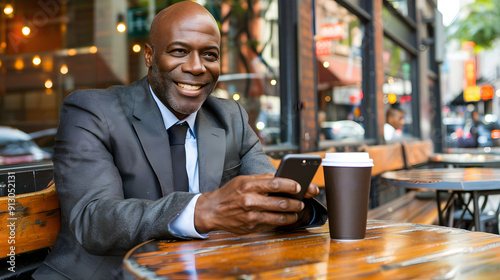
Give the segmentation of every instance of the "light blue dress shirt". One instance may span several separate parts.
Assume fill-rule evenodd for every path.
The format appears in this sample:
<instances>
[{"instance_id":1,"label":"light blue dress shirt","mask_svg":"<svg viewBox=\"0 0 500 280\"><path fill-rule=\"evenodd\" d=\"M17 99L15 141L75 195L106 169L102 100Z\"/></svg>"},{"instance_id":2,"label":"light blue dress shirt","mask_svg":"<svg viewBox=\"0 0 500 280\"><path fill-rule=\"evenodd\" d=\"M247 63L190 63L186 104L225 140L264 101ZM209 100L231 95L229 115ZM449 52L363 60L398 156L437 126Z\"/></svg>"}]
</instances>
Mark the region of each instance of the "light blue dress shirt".
<instances>
[{"instance_id":1,"label":"light blue dress shirt","mask_svg":"<svg viewBox=\"0 0 500 280\"><path fill-rule=\"evenodd\" d=\"M185 147L186 151L186 167L189 183L189 191L192 193L199 193L198 155L195 123L197 112L190 115L185 119L181 121L159 100L150 87L150 91L161 113L166 131L173 125L178 123L187 122L189 128L186 137ZM205 234L199 234L196 230L194 224L194 212L197 200L201 194L198 194L193 198L182 212L173 220L169 223L169 230L173 233L182 236L197 238L208 238Z\"/></svg>"}]
</instances>

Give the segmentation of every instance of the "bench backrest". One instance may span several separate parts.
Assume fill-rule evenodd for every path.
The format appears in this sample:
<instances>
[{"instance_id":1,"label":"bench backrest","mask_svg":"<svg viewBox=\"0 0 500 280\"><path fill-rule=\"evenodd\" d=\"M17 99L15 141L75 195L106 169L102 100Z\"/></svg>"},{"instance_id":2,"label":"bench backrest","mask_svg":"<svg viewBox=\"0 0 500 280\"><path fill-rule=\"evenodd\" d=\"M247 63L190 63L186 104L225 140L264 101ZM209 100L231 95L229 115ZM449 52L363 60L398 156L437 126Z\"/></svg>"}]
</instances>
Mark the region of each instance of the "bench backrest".
<instances>
[{"instance_id":1,"label":"bench backrest","mask_svg":"<svg viewBox=\"0 0 500 280\"><path fill-rule=\"evenodd\" d=\"M402 142L405 160L405 168L410 168L418 166L427 164L429 159L433 152L433 144L431 140L422 140L424 141L406 142Z\"/></svg>"},{"instance_id":2,"label":"bench backrest","mask_svg":"<svg viewBox=\"0 0 500 280\"><path fill-rule=\"evenodd\" d=\"M386 171L396 170L405 168L405 164L402 147L401 143L396 143L392 144L382 145L366 146L362 147L359 151L369 152L370 157L373 161L374 165L372 169L372 176L378 175Z\"/></svg>"},{"instance_id":3,"label":"bench backrest","mask_svg":"<svg viewBox=\"0 0 500 280\"><path fill-rule=\"evenodd\" d=\"M0 212L0 239L6 243L6 246L0 246L0 258L8 257L11 252L11 246L15 247L15 253L20 254L52 246L55 241L60 228L60 205L55 189L55 185L52 181L48 188L40 191L9 196L0 197L0 209L5 210ZM13 243L9 245L8 240L15 240L15 244Z\"/></svg>"}]
</instances>

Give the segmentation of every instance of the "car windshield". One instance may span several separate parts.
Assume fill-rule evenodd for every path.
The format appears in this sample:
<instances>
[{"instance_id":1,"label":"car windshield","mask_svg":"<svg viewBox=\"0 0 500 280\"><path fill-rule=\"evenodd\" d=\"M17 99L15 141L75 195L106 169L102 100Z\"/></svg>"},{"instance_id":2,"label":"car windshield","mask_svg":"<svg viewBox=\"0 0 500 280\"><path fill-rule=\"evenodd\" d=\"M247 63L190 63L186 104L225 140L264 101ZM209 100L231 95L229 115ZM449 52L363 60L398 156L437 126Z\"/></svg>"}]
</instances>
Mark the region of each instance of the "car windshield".
<instances>
[{"instance_id":1,"label":"car windshield","mask_svg":"<svg viewBox=\"0 0 500 280\"><path fill-rule=\"evenodd\" d=\"M35 144L30 140L26 140L8 141L4 141L1 138L0 143L0 155L8 156L17 155L27 154L30 152L30 148Z\"/></svg>"}]
</instances>

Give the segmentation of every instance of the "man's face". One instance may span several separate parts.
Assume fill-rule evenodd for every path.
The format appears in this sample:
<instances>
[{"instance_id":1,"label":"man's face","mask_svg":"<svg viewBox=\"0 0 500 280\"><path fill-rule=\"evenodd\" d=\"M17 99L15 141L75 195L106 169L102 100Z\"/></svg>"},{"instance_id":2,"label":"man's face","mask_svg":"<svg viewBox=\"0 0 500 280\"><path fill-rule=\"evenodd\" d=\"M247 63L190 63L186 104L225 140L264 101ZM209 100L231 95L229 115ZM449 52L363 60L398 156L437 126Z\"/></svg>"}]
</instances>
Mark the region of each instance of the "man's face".
<instances>
[{"instance_id":1,"label":"man's face","mask_svg":"<svg viewBox=\"0 0 500 280\"><path fill-rule=\"evenodd\" d=\"M392 114L390 114L388 121L388 123L396 129L402 129L404 125L405 122L404 119L405 114L403 112L399 111L393 111Z\"/></svg>"},{"instance_id":2,"label":"man's face","mask_svg":"<svg viewBox=\"0 0 500 280\"><path fill-rule=\"evenodd\" d=\"M181 20L165 19L161 21L155 36L152 40L152 46L146 44L145 53L146 65L149 69L149 81L154 92L161 102L176 115L179 119L183 119L198 110L214 89L220 73L220 52L219 48L220 42L220 36L217 27L210 18L205 15L184 16L180 15Z\"/></svg>"}]
</instances>

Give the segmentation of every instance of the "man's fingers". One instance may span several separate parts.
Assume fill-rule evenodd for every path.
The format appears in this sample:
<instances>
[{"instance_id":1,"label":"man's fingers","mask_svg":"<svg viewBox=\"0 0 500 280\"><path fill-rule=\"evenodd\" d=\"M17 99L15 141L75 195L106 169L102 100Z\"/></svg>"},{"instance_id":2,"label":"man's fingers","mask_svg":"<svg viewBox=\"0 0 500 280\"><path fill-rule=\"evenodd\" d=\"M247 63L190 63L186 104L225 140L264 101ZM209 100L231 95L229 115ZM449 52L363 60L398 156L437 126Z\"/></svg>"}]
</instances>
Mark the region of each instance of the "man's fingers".
<instances>
[{"instance_id":1,"label":"man's fingers","mask_svg":"<svg viewBox=\"0 0 500 280\"><path fill-rule=\"evenodd\" d=\"M304 198L311 198L315 196L319 195L320 191L318 185L314 183L311 183L308 188L307 192L305 194Z\"/></svg>"},{"instance_id":2,"label":"man's fingers","mask_svg":"<svg viewBox=\"0 0 500 280\"><path fill-rule=\"evenodd\" d=\"M259 210L277 212L298 212L302 210L304 206L303 202L296 199L289 198L276 196L264 196L256 193L254 194L248 194L243 197L241 207L246 211Z\"/></svg>"},{"instance_id":3,"label":"man's fingers","mask_svg":"<svg viewBox=\"0 0 500 280\"><path fill-rule=\"evenodd\" d=\"M269 178L262 177L257 180L249 181L245 182L244 191L247 192L254 192L263 194L268 193L286 193L295 194L300 192L300 185L296 182L290 179L282 178L275 177Z\"/></svg>"}]
</instances>

